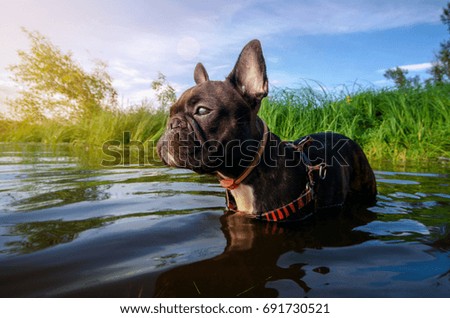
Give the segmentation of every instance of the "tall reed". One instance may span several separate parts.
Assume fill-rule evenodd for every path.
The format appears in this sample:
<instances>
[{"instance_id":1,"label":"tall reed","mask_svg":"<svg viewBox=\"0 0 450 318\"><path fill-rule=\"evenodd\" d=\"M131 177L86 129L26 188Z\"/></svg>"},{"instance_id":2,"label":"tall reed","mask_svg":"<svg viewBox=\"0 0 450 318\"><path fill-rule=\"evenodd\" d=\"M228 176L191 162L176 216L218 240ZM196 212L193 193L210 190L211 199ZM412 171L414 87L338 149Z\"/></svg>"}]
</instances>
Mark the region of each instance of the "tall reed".
<instances>
[{"instance_id":1,"label":"tall reed","mask_svg":"<svg viewBox=\"0 0 450 318\"><path fill-rule=\"evenodd\" d=\"M297 90L288 89L278 90L270 97L265 100L261 108L260 115L267 123L271 129L285 139L296 139L301 136L320 131L332 131L341 133L355 140L359 143L370 158L374 160L385 159L396 161L430 159L450 156L450 85L441 85L437 86L413 87L398 90L394 89L365 89L352 94L344 92L332 94L325 91L308 87Z\"/></svg>"},{"instance_id":2,"label":"tall reed","mask_svg":"<svg viewBox=\"0 0 450 318\"><path fill-rule=\"evenodd\" d=\"M0 141L17 142L40 142L50 144L54 144L64 142L78 145L101 146L105 141L112 140L122 140L124 132L129 132L131 140L143 142L150 140L158 140L164 129L167 116L166 112L159 110L153 110L147 107L141 106L125 110L102 110L89 117L79 121L62 120L62 119L55 120L50 118L34 122L27 120L17 121L4 119L0 121Z\"/></svg>"},{"instance_id":3,"label":"tall reed","mask_svg":"<svg viewBox=\"0 0 450 318\"><path fill-rule=\"evenodd\" d=\"M335 94L308 86L298 89L279 89L274 91L271 96L263 100L260 115L267 123L271 130L282 138L288 140L297 139L301 136L321 131L332 131L344 134L358 142L371 160L387 160L396 162L410 160L416 161L450 157L450 84L434 86L413 87L402 89L360 89L354 93L344 90ZM128 139L144 143L157 141L163 132L167 118L167 112L153 109L146 104L126 110L103 110L90 117L77 122L49 119L34 122L26 121L16 121L0 118L0 141L17 142L41 142L51 144L63 142L73 143L79 149L100 149L105 142L111 140L123 141L125 131Z\"/></svg>"}]
</instances>

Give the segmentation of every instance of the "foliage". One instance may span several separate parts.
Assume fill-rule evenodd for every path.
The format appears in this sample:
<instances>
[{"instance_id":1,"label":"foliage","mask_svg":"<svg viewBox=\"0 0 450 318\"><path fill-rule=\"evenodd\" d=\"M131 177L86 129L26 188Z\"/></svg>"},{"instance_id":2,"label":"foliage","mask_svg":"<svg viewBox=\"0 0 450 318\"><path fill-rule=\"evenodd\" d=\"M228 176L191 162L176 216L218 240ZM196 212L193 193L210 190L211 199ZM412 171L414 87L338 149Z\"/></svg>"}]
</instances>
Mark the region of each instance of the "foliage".
<instances>
[{"instance_id":1,"label":"foliage","mask_svg":"<svg viewBox=\"0 0 450 318\"><path fill-rule=\"evenodd\" d=\"M14 79L22 88L18 98L9 102L16 117L0 118L0 141L19 142L40 142L55 145L63 142L72 144L76 153L94 149L93 156L97 156L104 143L112 140L123 141L126 133L127 139L142 142L158 140L164 129L167 115L163 108L157 109L146 101L125 110L117 106L117 95L104 63L96 61L96 68L91 72L86 72L73 59L71 53L64 54L46 38L38 33L24 30L32 43L29 52L19 51L20 63L9 68L14 75ZM173 88L166 83L164 75L160 74L158 79L152 84L162 105L174 99L175 94Z\"/></svg>"},{"instance_id":2,"label":"foliage","mask_svg":"<svg viewBox=\"0 0 450 318\"><path fill-rule=\"evenodd\" d=\"M408 86L415 86L419 85L420 80L418 76L412 77L414 78L406 77L407 73L408 75L408 70L403 69L399 67L394 68L396 69L389 69L384 73L384 77L390 80L393 80L395 84L398 88L404 88Z\"/></svg>"},{"instance_id":3,"label":"foliage","mask_svg":"<svg viewBox=\"0 0 450 318\"><path fill-rule=\"evenodd\" d=\"M365 89L354 93L344 92L335 95L308 87L297 90L286 89L276 91L271 97L264 100L260 112L261 117L265 120L272 131L284 139L293 140L305 135L320 131L332 131L341 133L357 141L362 147L371 160L382 160L396 161L434 159L441 157L450 157L450 99L448 93L450 89L450 84L432 86L430 85L423 87L409 87L402 89L387 89L377 90Z\"/></svg>"},{"instance_id":4,"label":"foliage","mask_svg":"<svg viewBox=\"0 0 450 318\"><path fill-rule=\"evenodd\" d=\"M45 118L40 121L18 120L0 120L0 141L17 142L39 142L51 144L55 144L65 142L84 147L94 147L101 148L102 144L109 140L122 140L124 132L130 132L130 139L142 142L153 140L158 140L164 129L167 115L165 112L153 109L150 105L143 105L145 104L125 110L118 109L112 110L101 110L96 113L88 120L83 120L75 122L68 121L62 122L53 118Z\"/></svg>"},{"instance_id":5,"label":"foliage","mask_svg":"<svg viewBox=\"0 0 450 318\"><path fill-rule=\"evenodd\" d=\"M435 56L435 60L432 64L430 71L434 83L441 83L450 81L450 39L441 43L439 52ZM450 34L450 2L449 2L441 15L441 20L447 27Z\"/></svg>"},{"instance_id":6,"label":"foliage","mask_svg":"<svg viewBox=\"0 0 450 318\"><path fill-rule=\"evenodd\" d=\"M160 72L158 74L158 78L151 82L151 88L155 91L157 99L160 105L161 110L168 110L171 104L173 104L176 100L176 96L174 88L169 84L167 82L165 75Z\"/></svg>"},{"instance_id":7,"label":"foliage","mask_svg":"<svg viewBox=\"0 0 450 318\"><path fill-rule=\"evenodd\" d=\"M94 70L90 73L83 70L73 59L71 53L64 53L46 38L37 32L30 32L24 29L31 42L30 52L22 51L18 52L20 60L19 64L10 66L9 70L14 74L13 78L22 88L18 98L8 101L13 111L19 118L35 121L41 121L49 117L76 120L89 117L103 109L112 107L116 105L117 94L112 85L112 81L106 70L106 65L101 62L97 62Z\"/></svg>"},{"instance_id":8,"label":"foliage","mask_svg":"<svg viewBox=\"0 0 450 318\"><path fill-rule=\"evenodd\" d=\"M450 82L450 40L445 42L441 43L441 47L440 51L436 55L436 60L434 61L430 70L430 74L431 74L434 82L437 83Z\"/></svg>"},{"instance_id":9,"label":"foliage","mask_svg":"<svg viewBox=\"0 0 450 318\"><path fill-rule=\"evenodd\" d=\"M320 131L332 131L341 133L357 141L362 147L371 160L406 161L420 161L442 157L450 158L450 100L449 96L450 84L442 84L400 89L387 89L377 90L364 88L354 92L344 91L334 94L307 86L300 89L278 89L269 97L264 100L259 114L267 123L271 130L285 140L292 140L308 134ZM167 111L157 110L146 103L127 110L102 110L87 120L76 122L61 122L52 118L47 118L40 122L20 121L0 119L0 141L24 142L42 142L52 144L63 142L70 142L83 152L87 149L100 150L104 142L111 140L123 141L124 132L129 132L129 139L144 143L155 144L164 130L167 118ZM92 155L98 162L98 152Z\"/></svg>"}]
</instances>

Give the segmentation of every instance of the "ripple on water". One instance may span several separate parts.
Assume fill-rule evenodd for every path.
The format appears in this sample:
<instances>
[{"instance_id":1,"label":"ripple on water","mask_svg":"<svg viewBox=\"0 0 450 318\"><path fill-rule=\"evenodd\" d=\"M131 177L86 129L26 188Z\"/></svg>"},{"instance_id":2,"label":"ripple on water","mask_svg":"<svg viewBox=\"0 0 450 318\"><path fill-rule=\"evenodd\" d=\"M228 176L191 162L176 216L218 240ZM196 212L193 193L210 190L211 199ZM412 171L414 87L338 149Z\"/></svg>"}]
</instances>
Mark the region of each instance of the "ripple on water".
<instances>
[{"instance_id":1,"label":"ripple on water","mask_svg":"<svg viewBox=\"0 0 450 318\"><path fill-rule=\"evenodd\" d=\"M292 227L254 222L230 214L222 215L225 203L224 193L214 178L197 175L187 170L159 167L121 167L102 169L80 166L65 153L56 157L34 145L35 152L0 152L0 278L0 296L57 296L61 295L92 296L143 296L166 295L183 290L187 296L198 296L198 292L221 292L228 297L241 296L324 297L443 296L450 296L450 283L448 279L450 201L448 173L414 172L376 171L379 192L377 204L367 210L358 211L358 217L340 215ZM37 278L30 283L29 277Z\"/></svg>"}]
</instances>

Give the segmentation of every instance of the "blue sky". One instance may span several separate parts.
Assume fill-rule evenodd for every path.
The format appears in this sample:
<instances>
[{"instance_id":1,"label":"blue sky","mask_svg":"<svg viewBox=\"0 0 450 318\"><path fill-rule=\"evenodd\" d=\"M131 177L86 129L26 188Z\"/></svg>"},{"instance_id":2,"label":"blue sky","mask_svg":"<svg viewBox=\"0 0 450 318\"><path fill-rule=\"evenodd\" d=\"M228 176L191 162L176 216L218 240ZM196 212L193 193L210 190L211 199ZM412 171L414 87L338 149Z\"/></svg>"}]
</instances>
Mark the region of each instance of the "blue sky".
<instances>
[{"instance_id":1,"label":"blue sky","mask_svg":"<svg viewBox=\"0 0 450 318\"><path fill-rule=\"evenodd\" d=\"M449 36L439 17L447 0L307 0L290 1L258 0L180 1L108 0L0 0L0 99L13 96L16 88L10 80L4 67L18 62L16 50L28 48L28 41L20 27L41 32L64 51L72 51L75 59L87 69L92 68L92 60L99 59L107 63L123 104L137 103L144 98L152 98L150 84L160 70L179 93L193 84L193 70L197 62L202 61L212 78L221 80L230 72L241 49L250 39L257 38L261 40L267 63L269 82L276 87L299 87L307 80L318 81L330 91L342 85L374 86L379 87L389 85L383 76L384 70L398 66L408 69L411 75L427 76L426 70L441 42Z\"/></svg>"}]
</instances>

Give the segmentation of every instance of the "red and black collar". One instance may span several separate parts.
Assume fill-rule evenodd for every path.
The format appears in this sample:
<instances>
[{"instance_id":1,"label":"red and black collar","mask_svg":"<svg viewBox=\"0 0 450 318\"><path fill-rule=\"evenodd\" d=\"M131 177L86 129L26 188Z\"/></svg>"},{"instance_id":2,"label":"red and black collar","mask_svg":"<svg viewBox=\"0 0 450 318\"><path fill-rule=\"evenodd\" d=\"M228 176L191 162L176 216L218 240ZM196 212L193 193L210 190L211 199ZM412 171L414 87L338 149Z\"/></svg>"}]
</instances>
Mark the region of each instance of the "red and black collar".
<instances>
[{"instance_id":1,"label":"red and black collar","mask_svg":"<svg viewBox=\"0 0 450 318\"><path fill-rule=\"evenodd\" d=\"M261 159L267 143L269 132L268 126L265 122L261 120L263 124L263 136L258 151L250 165L246 168L238 178L234 179L228 178L224 176L218 172L217 175L219 177L220 185L224 188L228 190L232 190L238 187L248 176L259 163Z\"/></svg>"}]
</instances>

